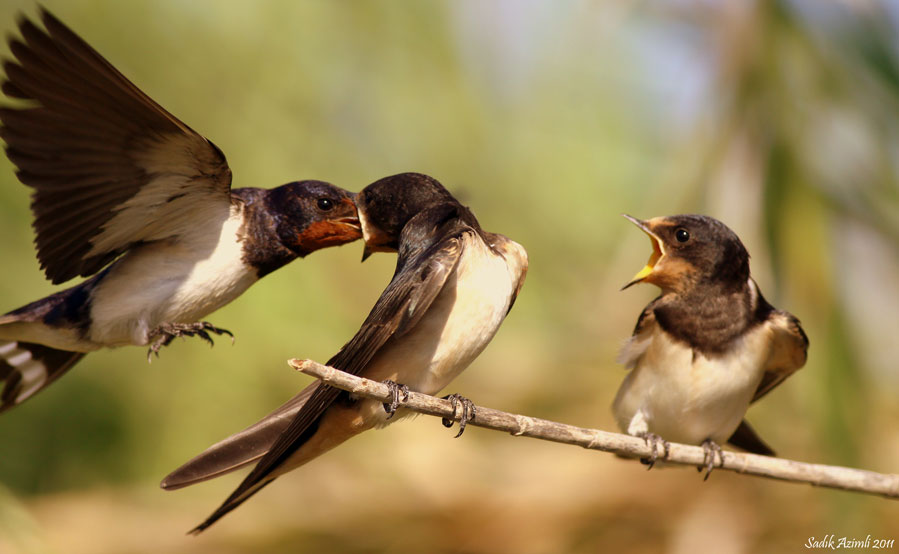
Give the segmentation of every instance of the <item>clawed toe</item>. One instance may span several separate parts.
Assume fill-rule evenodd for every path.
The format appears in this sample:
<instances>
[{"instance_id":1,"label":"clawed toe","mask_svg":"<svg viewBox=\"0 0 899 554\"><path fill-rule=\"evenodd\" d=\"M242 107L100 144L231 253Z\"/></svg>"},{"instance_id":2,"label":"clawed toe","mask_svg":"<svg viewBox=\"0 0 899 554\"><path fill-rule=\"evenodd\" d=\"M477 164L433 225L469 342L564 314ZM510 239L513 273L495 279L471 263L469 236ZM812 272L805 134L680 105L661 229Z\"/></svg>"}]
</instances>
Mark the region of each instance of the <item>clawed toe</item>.
<instances>
[{"instance_id":1,"label":"clawed toe","mask_svg":"<svg viewBox=\"0 0 899 554\"><path fill-rule=\"evenodd\" d=\"M409 390L408 386L397 383L391 380L386 380L382 382L390 388L391 397L391 401L383 403L384 410L388 415L387 420L390 420L395 414L401 402L408 400L409 396ZM400 395L402 395L402 400L400 400Z\"/></svg>"},{"instance_id":2,"label":"clawed toe","mask_svg":"<svg viewBox=\"0 0 899 554\"><path fill-rule=\"evenodd\" d=\"M150 332L149 337L152 341L148 350L148 362L151 362L154 354L158 357L160 348L168 345L177 337L191 337L196 336L207 342L213 347L214 343L210 333L218 335L228 335L231 339L232 345L234 341L234 335L229 330L217 327L208 322L203 321L192 323L163 323Z\"/></svg>"},{"instance_id":3,"label":"clawed toe","mask_svg":"<svg viewBox=\"0 0 899 554\"><path fill-rule=\"evenodd\" d=\"M704 465L696 467L698 471L707 470L703 479L707 481L715 465L715 458L718 457L718 466L722 467L724 462L722 449L717 443L710 439L706 439L701 445L704 453L703 464Z\"/></svg>"},{"instance_id":4,"label":"clawed toe","mask_svg":"<svg viewBox=\"0 0 899 554\"><path fill-rule=\"evenodd\" d=\"M171 342L174 337L173 335L160 335L156 340L151 343L148 349L147 356L148 363L151 363L154 353L158 359L159 355L159 351L162 347L167 345Z\"/></svg>"},{"instance_id":5,"label":"clawed toe","mask_svg":"<svg viewBox=\"0 0 899 554\"><path fill-rule=\"evenodd\" d=\"M659 446L661 445L662 454L661 459L664 460L668 458L670 451L670 443L655 433L645 433L642 436L646 444L650 446L651 450L651 454L649 458L644 458L639 461L647 465L647 470L652 469L659 458Z\"/></svg>"},{"instance_id":6,"label":"clawed toe","mask_svg":"<svg viewBox=\"0 0 899 554\"><path fill-rule=\"evenodd\" d=\"M152 363L152 356L155 354L158 359L160 349L170 344L178 334L172 332L168 332L161 330L161 326L150 335L151 338L155 336L156 338L149 346L147 355L148 363Z\"/></svg>"},{"instance_id":7,"label":"clawed toe","mask_svg":"<svg viewBox=\"0 0 899 554\"><path fill-rule=\"evenodd\" d=\"M220 336L227 335L231 340L233 346L235 338L233 333L228 330L223 328L219 328L214 326L208 322L201 322L206 330L210 331Z\"/></svg>"},{"instance_id":8,"label":"clawed toe","mask_svg":"<svg viewBox=\"0 0 899 554\"><path fill-rule=\"evenodd\" d=\"M214 341L209 334L210 332L220 336L223 335L228 335L231 339L232 345L234 341L234 335L229 330L217 327L208 322L204 321L186 325L187 329L182 329L178 336L198 336L212 346L214 345Z\"/></svg>"},{"instance_id":9,"label":"clawed toe","mask_svg":"<svg viewBox=\"0 0 899 554\"><path fill-rule=\"evenodd\" d=\"M450 400L454 415L454 417L458 406L461 406L461 415L459 421L459 430L454 438L460 437L464 431L467 423L473 420L476 415L477 408L471 400L458 394L451 394L442 398ZM455 419L446 418L442 418L442 424L448 428L452 427Z\"/></svg>"}]
</instances>

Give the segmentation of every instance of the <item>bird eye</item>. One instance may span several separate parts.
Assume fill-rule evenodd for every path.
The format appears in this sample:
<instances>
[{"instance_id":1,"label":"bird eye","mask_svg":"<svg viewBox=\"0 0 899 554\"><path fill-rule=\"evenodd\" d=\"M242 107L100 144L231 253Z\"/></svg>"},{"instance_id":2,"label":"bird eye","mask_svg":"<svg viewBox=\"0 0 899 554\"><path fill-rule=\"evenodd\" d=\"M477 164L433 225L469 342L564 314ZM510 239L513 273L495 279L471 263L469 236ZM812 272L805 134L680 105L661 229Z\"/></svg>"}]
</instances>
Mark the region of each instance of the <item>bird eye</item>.
<instances>
[{"instance_id":1,"label":"bird eye","mask_svg":"<svg viewBox=\"0 0 899 554\"><path fill-rule=\"evenodd\" d=\"M330 210L334 207L334 203L331 199L325 198L321 198L317 200L317 205L320 210L326 211Z\"/></svg>"},{"instance_id":2,"label":"bird eye","mask_svg":"<svg viewBox=\"0 0 899 554\"><path fill-rule=\"evenodd\" d=\"M676 230L675 235L677 241L682 243L687 242L690 238L690 233L685 229L681 228Z\"/></svg>"}]
</instances>

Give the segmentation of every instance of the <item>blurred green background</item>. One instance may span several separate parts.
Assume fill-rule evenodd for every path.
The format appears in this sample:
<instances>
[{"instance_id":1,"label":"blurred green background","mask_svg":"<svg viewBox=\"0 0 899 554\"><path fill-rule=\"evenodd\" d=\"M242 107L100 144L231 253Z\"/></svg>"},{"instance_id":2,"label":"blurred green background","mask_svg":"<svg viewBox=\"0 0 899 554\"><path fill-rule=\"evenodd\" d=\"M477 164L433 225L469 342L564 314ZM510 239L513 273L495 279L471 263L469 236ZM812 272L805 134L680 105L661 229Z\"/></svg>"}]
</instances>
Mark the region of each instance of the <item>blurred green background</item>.
<instances>
[{"instance_id":1,"label":"blurred green background","mask_svg":"<svg viewBox=\"0 0 899 554\"><path fill-rule=\"evenodd\" d=\"M419 171L433 175L473 209L486 229L508 235L529 249L531 267L521 297L492 345L450 388L485 406L591 427L614 429L609 407L625 371L613 361L643 306L657 294L652 286L618 290L645 262L650 245L619 213L643 217L688 212L712 214L734 228L752 254L752 272L771 303L798 315L812 341L808 365L748 413L757 430L786 458L899 472L899 247L899 7L872 1L425 1L43 1L158 103L222 147L234 172L234 186L273 186L301 178L325 179L355 191L392 172ZM236 333L235 345L222 340L211 350L199 340L177 341L148 366L141 347L92 353L56 385L0 418L0 553L272 552L716 552L720 554L793 550L822 535L898 539L899 504L890 500L716 472L707 483L689 468L653 470L606 454L473 429L457 440L434 419L423 417L361 436L269 487L197 539L183 535L221 502L241 478L237 474L181 491L164 493L156 485L166 473L208 445L253 422L310 381L285 365L292 356L326 361L355 331L393 272L394 256L381 254L360 265L361 243L316 253L272 275L209 320ZM0 161L0 234L3 238L0 313L56 290L40 273L32 246L28 193L5 158ZM18 13L36 14L31 1L2 0L1 27L12 34Z\"/></svg>"}]
</instances>

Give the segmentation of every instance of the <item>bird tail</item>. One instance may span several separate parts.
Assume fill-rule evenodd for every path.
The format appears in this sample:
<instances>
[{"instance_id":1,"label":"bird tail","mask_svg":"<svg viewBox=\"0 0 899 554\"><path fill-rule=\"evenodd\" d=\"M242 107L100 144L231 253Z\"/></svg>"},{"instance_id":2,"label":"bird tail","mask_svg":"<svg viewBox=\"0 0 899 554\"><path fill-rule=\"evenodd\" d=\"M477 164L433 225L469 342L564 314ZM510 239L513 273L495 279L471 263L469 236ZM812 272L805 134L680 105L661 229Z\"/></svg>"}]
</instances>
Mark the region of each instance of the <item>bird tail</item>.
<instances>
[{"instance_id":1,"label":"bird tail","mask_svg":"<svg viewBox=\"0 0 899 554\"><path fill-rule=\"evenodd\" d=\"M775 451L762 440L746 420L743 420L728 441L732 445L752 453L769 456L775 456Z\"/></svg>"},{"instance_id":2,"label":"bird tail","mask_svg":"<svg viewBox=\"0 0 899 554\"><path fill-rule=\"evenodd\" d=\"M238 469L263 457L286 429L311 396L319 383L316 382L307 387L283 405L255 424L213 445L166 476L159 486L166 490L174 490L208 480Z\"/></svg>"},{"instance_id":3,"label":"bird tail","mask_svg":"<svg viewBox=\"0 0 899 554\"><path fill-rule=\"evenodd\" d=\"M11 340L0 340L0 382L3 386L0 396L0 413L5 411L23 402L45 388L65 373L83 357L86 353L61 350L34 343Z\"/></svg>"},{"instance_id":4,"label":"bird tail","mask_svg":"<svg viewBox=\"0 0 899 554\"><path fill-rule=\"evenodd\" d=\"M260 481L245 490L237 490L212 514L203 522L187 533L191 535L198 535L220 519L225 515L235 509L247 499L272 482L276 479L272 477L265 480Z\"/></svg>"}]
</instances>

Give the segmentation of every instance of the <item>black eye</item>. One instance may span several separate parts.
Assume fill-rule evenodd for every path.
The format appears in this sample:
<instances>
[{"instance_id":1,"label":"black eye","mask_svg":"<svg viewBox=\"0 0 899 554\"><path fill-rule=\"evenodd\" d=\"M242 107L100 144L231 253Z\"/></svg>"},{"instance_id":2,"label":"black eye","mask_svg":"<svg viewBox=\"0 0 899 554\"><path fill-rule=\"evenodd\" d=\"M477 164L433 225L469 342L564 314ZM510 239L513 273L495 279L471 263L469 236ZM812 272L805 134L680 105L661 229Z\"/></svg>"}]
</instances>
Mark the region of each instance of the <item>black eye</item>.
<instances>
[{"instance_id":1,"label":"black eye","mask_svg":"<svg viewBox=\"0 0 899 554\"><path fill-rule=\"evenodd\" d=\"M690 233L685 229L681 228L676 230L675 235L677 241L682 243L687 242L690 238Z\"/></svg>"},{"instance_id":2,"label":"black eye","mask_svg":"<svg viewBox=\"0 0 899 554\"><path fill-rule=\"evenodd\" d=\"M317 202L317 207L321 210L326 211L330 210L334 207L334 203L331 199L325 198L320 198Z\"/></svg>"}]
</instances>

